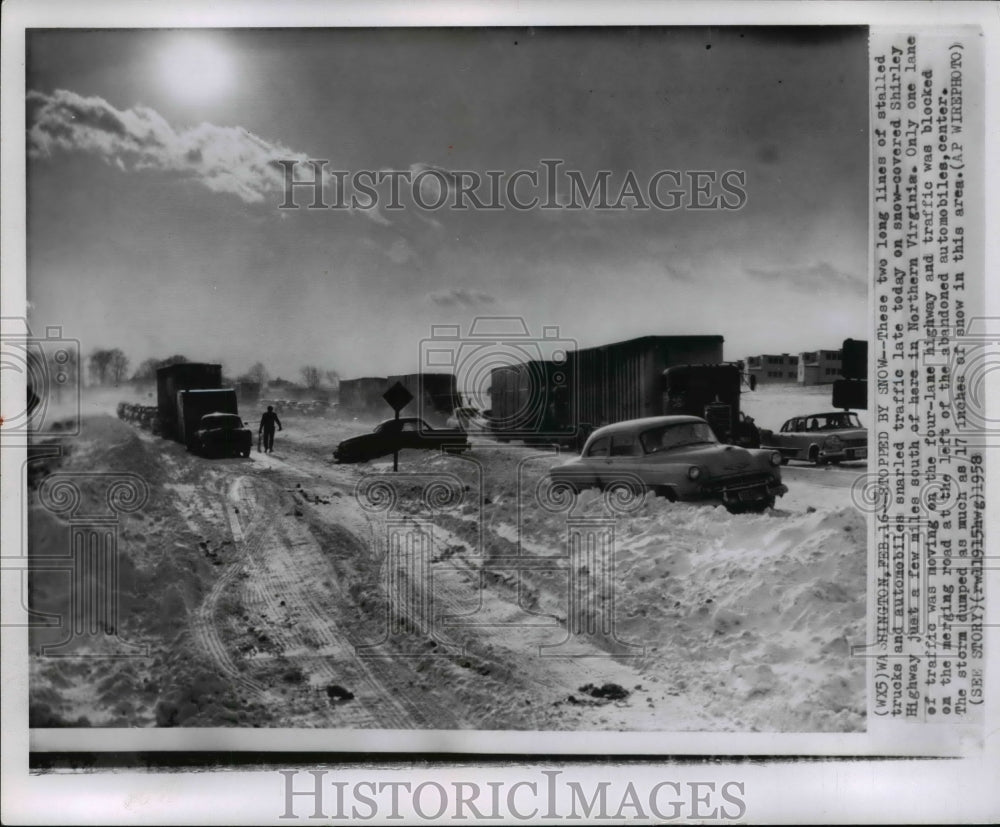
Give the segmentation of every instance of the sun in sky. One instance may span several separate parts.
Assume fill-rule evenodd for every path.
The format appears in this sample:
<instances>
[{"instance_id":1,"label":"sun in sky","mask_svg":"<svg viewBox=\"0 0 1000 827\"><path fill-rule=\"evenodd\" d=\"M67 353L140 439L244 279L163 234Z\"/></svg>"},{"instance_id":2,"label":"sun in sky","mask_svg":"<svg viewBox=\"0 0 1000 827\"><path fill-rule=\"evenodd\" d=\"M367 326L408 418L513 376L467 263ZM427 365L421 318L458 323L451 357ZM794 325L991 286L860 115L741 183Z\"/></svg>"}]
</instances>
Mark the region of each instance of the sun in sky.
<instances>
[{"instance_id":1,"label":"sun in sky","mask_svg":"<svg viewBox=\"0 0 1000 827\"><path fill-rule=\"evenodd\" d=\"M190 32L179 32L169 40L160 53L158 61L160 78L165 88L179 101L195 104L209 103L221 97L232 87L234 79L233 56L210 34Z\"/></svg>"}]
</instances>

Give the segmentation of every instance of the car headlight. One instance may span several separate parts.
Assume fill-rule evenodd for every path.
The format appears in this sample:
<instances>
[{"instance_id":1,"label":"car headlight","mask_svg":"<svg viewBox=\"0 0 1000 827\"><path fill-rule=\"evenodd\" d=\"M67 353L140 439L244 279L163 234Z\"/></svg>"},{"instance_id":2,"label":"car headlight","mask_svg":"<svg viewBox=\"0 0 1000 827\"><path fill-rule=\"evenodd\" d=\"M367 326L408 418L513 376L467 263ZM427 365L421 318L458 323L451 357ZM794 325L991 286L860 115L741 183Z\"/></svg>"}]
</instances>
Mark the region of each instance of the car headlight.
<instances>
[{"instance_id":1,"label":"car headlight","mask_svg":"<svg viewBox=\"0 0 1000 827\"><path fill-rule=\"evenodd\" d=\"M696 466L691 466L688 470L688 478L692 480L697 480L701 475L701 471L700 467Z\"/></svg>"},{"instance_id":2,"label":"car headlight","mask_svg":"<svg viewBox=\"0 0 1000 827\"><path fill-rule=\"evenodd\" d=\"M770 462L772 466L778 466L782 464L782 457L781 452L775 451L770 454Z\"/></svg>"},{"instance_id":3,"label":"car headlight","mask_svg":"<svg viewBox=\"0 0 1000 827\"><path fill-rule=\"evenodd\" d=\"M838 435L831 435L824 440L823 447L826 452L837 452L843 449L843 441Z\"/></svg>"}]
</instances>

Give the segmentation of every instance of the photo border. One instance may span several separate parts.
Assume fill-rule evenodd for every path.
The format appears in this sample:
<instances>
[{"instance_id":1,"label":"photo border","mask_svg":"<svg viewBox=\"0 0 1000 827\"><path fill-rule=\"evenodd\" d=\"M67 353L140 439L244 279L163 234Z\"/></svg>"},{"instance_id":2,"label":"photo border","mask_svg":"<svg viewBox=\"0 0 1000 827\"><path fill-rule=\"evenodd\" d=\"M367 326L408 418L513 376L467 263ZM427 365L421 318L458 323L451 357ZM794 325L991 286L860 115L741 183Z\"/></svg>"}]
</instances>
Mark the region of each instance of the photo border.
<instances>
[{"instance_id":1,"label":"photo border","mask_svg":"<svg viewBox=\"0 0 1000 827\"><path fill-rule=\"evenodd\" d=\"M337 762L347 774L386 771L414 759L444 770L473 763L518 777L524 765L511 768L506 759L555 762L585 776L606 777L602 767L577 762L580 755L634 772L667 768L679 775L723 777L728 771L759 785L751 812L753 820L922 820L987 819L998 817L996 785L989 774L997 769L997 735L989 736L978 757L927 761L882 758L869 733L598 733L551 733L569 749L544 756L524 753L517 742L532 733L463 733L491 746L490 754L455 756L456 733L443 731L394 733L324 730L41 730L27 733L27 628L3 627L3 816L6 823L46 823L44 815L73 824L89 820L98 806L103 819L189 823L207 811L230 823L257 823L264 806L280 816L280 797L239 759L227 766L226 755L277 757L286 767L292 756L278 739L291 733L311 758L303 765ZM25 271L24 157L23 36L25 28L235 27L489 25L856 25L909 27L969 24L983 27L987 112L986 181L996 182L998 116L988 99L997 89L998 26L993 5L978 3L782 3L778 4L686 3L668 6L640 3L491 3L471 8L461 3L408 4L404 3L239 3L205 8L190 2L161 7L105 1L85 5L63 2L5 3L3 26L3 201L2 228L4 316L22 315L25 304ZM78 758L77 770L100 765L104 757L132 755L107 768L135 769L150 751L169 762L169 755L195 751L208 759L203 767L229 772L188 774L181 796L148 773L116 772L100 778L45 771L43 756ZM6 444L0 454L0 494L5 512L24 509L20 487L24 448ZM911 755L966 755L974 732L958 733L941 751L935 726L925 726L904 751ZM3 552L20 542L20 520L3 519ZM996 187L986 186L985 227L997 226ZM987 231L986 272L996 271L997 239ZM987 606L988 640L995 650L998 614L993 604ZM1 394L23 399L24 386L5 375ZM997 284L987 279L986 313L997 311ZM975 732L996 732L996 703L989 702L986 724ZM608 748L625 739L640 741L644 748L621 752ZM987 692L1000 678L996 664L987 658ZM988 457L987 490L995 493L995 457ZM997 536L996 511L988 512L987 537ZM397 746L393 752L378 749L383 734ZM133 810L125 806L131 796L146 797ZM191 769L187 757L173 765L178 771ZM2 603L11 607L11 593L5 584ZM705 758L679 762L681 755Z\"/></svg>"}]
</instances>

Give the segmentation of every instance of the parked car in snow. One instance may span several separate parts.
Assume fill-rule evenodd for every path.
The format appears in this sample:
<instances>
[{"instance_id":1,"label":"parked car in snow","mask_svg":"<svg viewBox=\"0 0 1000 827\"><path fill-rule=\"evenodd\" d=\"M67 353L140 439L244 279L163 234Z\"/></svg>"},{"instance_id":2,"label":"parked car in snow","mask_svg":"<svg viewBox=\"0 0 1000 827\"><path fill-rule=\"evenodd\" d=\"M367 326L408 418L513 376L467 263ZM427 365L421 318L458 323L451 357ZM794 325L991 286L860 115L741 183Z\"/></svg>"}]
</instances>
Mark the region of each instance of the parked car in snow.
<instances>
[{"instance_id":1,"label":"parked car in snow","mask_svg":"<svg viewBox=\"0 0 1000 827\"><path fill-rule=\"evenodd\" d=\"M761 443L763 448L769 448L780 452L784 462L794 459L817 464L838 463L842 461L862 460L867 458L867 431L861 424L856 413L845 411L836 411L795 417L786 421L778 433L768 430L761 430Z\"/></svg>"},{"instance_id":2,"label":"parked car in snow","mask_svg":"<svg viewBox=\"0 0 1000 827\"><path fill-rule=\"evenodd\" d=\"M194 451L205 455L240 456L249 457L251 452L253 437L251 432L238 414L215 412L202 416L193 437L191 446Z\"/></svg>"},{"instance_id":3,"label":"parked car in snow","mask_svg":"<svg viewBox=\"0 0 1000 827\"><path fill-rule=\"evenodd\" d=\"M340 463L365 461L390 454L397 450L412 449L446 450L450 452L460 452L470 447L466 434L462 431L430 428L423 419L413 417L382 421L372 432L342 441L334 452L334 459Z\"/></svg>"},{"instance_id":4,"label":"parked car in snow","mask_svg":"<svg viewBox=\"0 0 1000 827\"><path fill-rule=\"evenodd\" d=\"M563 485L575 491L593 486L603 489L614 485L643 486L672 501L681 500L718 499L731 511L762 511L774 505L776 497L788 492L780 473L781 455L776 452L721 444L705 419L691 416L658 416L621 422L599 428L590 435L580 456L550 470L549 477L553 485Z\"/></svg>"}]
</instances>

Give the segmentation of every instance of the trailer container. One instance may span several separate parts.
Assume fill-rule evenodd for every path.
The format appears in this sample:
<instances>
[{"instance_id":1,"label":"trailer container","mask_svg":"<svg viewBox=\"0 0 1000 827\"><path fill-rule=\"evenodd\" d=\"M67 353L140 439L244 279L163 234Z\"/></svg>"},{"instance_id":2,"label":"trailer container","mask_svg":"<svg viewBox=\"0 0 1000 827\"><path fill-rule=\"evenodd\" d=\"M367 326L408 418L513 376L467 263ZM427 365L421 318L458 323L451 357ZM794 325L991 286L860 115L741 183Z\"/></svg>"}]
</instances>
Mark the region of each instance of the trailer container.
<instances>
[{"instance_id":1,"label":"trailer container","mask_svg":"<svg viewBox=\"0 0 1000 827\"><path fill-rule=\"evenodd\" d=\"M186 362L165 366L157 369L157 406L159 414L159 422L162 436L183 441L178 433L180 428L177 403L177 393L183 390L202 389L221 389L222 368L220 364Z\"/></svg>"},{"instance_id":2,"label":"trailer container","mask_svg":"<svg viewBox=\"0 0 1000 827\"><path fill-rule=\"evenodd\" d=\"M565 362L533 361L494 368L491 374L491 421L494 431L500 438L580 444L590 431L605 424L663 414L663 371L668 367L697 361L722 362L723 337L719 335L695 335L691 336L649 336L602 346L570 351Z\"/></svg>"},{"instance_id":3,"label":"trailer container","mask_svg":"<svg viewBox=\"0 0 1000 827\"><path fill-rule=\"evenodd\" d=\"M575 433L572 420L570 395L573 384L569 359L558 362L550 360L533 360L520 364L498 366L491 371L490 406L490 429L502 439L523 439L527 441L561 441L572 438Z\"/></svg>"},{"instance_id":4,"label":"trailer container","mask_svg":"<svg viewBox=\"0 0 1000 827\"><path fill-rule=\"evenodd\" d=\"M649 336L602 346L578 350L570 354L571 370L576 380L576 386L571 394L573 421L585 431L615 422L663 414L663 372L668 367L696 362L703 363L722 362L723 340L722 335L694 335L690 336Z\"/></svg>"},{"instance_id":5,"label":"trailer container","mask_svg":"<svg viewBox=\"0 0 1000 827\"><path fill-rule=\"evenodd\" d=\"M462 404L457 388L457 379L453 373L416 373L412 374L389 376L386 384L390 387L398 382L412 394L415 399L399 411L401 415L418 416L431 425L440 425Z\"/></svg>"},{"instance_id":6,"label":"trailer container","mask_svg":"<svg viewBox=\"0 0 1000 827\"><path fill-rule=\"evenodd\" d=\"M381 398L390 385L385 377L361 377L361 378L340 381L340 396L339 405L342 410L357 413L375 413L385 408L387 403Z\"/></svg>"}]
</instances>

